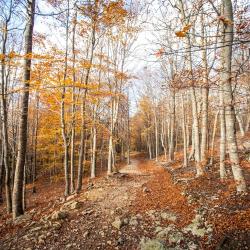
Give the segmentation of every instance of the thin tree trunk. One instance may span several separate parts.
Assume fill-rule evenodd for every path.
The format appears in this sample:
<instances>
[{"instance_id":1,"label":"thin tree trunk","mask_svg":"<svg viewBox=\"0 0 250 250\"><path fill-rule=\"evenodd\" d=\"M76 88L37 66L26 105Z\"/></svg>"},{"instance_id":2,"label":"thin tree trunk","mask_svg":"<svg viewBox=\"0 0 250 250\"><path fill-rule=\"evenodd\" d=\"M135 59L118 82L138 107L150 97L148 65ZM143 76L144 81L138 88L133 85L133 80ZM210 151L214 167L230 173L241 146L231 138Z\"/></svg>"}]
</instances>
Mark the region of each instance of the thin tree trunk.
<instances>
[{"instance_id":1,"label":"thin tree trunk","mask_svg":"<svg viewBox=\"0 0 250 250\"><path fill-rule=\"evenodd\" d=\"M218 110L215 116L214 125L213 127L212 138L211 146L210 165L213 165L214 157L214 150L215 138L217 127L218 115L219 117L220 110Z\"/></svg>"},{"instance_id":2,"label":"thin tree trunk","mask_svg":"<svg viewBox=\"0 0 250 250\"><path fill-rule=\"evenodd\" d=\"M225 110L223 96L223 91L221 88L220 95L220 178L223 179L226 177L225 163L226 149L226 132L225 115Z\"/></svg>"},{"instance_id":3,"label":"thin tree trunk","mask_svg":"<svg viewBox=\"0 0 250 250\"><path fill-rule=\"evenodd\" d=\"M77 10L75 10L74 18L73 23L74 23L73 28L72 46L73 60L73 80L72 97L71 95L72 103L72 111L71 109L72 115L72 119L71 138L71 142L70 161L70 190L72 194L75 190L75 169L74 171L75 165L75 115L76 111L75 85L76 80L75 67L75 61L76 57L75 50L75 38L77 19Z\"/></svg>"},{"instance_id":4,"label":"thin tree trunk","mask_svg":"<svg viewBox=\"0 0 250 250\"><path fill-rule=\"evenodd\" d=\"M240 131L242 137L245 136L245 133L242 121L238 114L236 114L236 118L238 122Z\"/></svg>"},{"instance_id":5,"label":"thin tree trunk","mask_svg":"<svg viewBox=\"0 0 250 250\"><path fill-rule=\"evenodd\" d=\"M86 120L85 122L86 103L87 91L87 87L84 91L84 94L82 99L81 116L82 121L81 124L81 131L80 146L79 155L78 168L77 187L76 192L78 193L81 191L82 187L83 170L84 168L85 159L84 159L86 154L85 150L86 144L85 139L86 133L85 135ZM90 55L90 67L87 68L84 85L87 86L89 82L89 79L91 71L96 41L95 33L96 35L96 28L94 23L92 30L91 46Z\"/></svg>"},{"instance_id":6,"label":"thin tree trunk","mask_svg":"<svg viewBox=\"0 0 250 250\"><path fill-rule=\"evenodd\" d=\"M19 124L18 151L16 166L14 182L13 193L13 217L14 219L23 214L24 212L22 204L23 196L23 187L24 169L26 152L27 138L27 129L28 115L29 95L29 91L31 72L31 58L24 58L24 89L22 94L21 103L21 115ZM27 8L27 24L25 36L25 54L27 55L32 53L32 40L33 32L34 20L35 0L29 0Z\"/></svg>"},{"instance_id":7,"label":"thin tree trunk","mask_svg":"<svg viewBox=\"0 0 250 250\"><path fill-rule=\"evenodd\" d=\"M3 32L2 43L2 54L4 55L1 60L1 81L2 79L1 86L1 102L2 108L1 106L2 120L2 144L4 152L3 153L3 157L5 169L5 191L6 201L7 213L11 213L12 209L11 188L10 164L9 159L9 153L8 132L8 117L7 104L6 83L5 74L6 76L5 67L5 63L6 47L7 40L8 34L8 24L10 20L11 16L11 12L7 20L6 21L4 29L7 31Z\"/></svg>"},{"instance_id":8,"label":"thin tree trunk","mask_svg":"<svg viewBox=\"0 0 250 250\"><path fill-rule=\"evenodd\" d=\"M201 13L202 36L202 45L205 49L202 51L203 71L203 79L202 94L202 109L201 130L201 152L200 150L202 166L203 165L204 167L207 163L207 157L206 150L207 152L208 124L208 91L209 93L208 84L208 74L207 55L206 46L207 46L205 38L205 33L204 20L203 13Z\"/></svg>"},{"instance_id":9,"label":"thin tree trunk","mask_svg":"<svg viewBox=\"0 0 250 250\"><path fill-rule=\"evenodd\" d=\"M173 161L174 159L174 138L175 132L174 134L175 126L175 92L173 89L171 92L171 105L170 110L171 108L170 123L170 136L169 153L169 161Z\"/></svg>"},{"instance_id":10,"label":"thin tree trunk","mask_svg":"<svg viewBox=\"0 0 250 250\"><path fill-rule=\"evenodd\" d=\"M154 115L155 131L155 160L158 161L159 148L159 144L158 131L158 126L156 114L156 110L154 111Z\"/></svg>"},{"instance_id":11,"label":"thin tree trunk","mask_svg":"<svg viewBox=\"0 0 250 250\"><path fill-rule=\"evenodd\" d=\"M186 121L185 114L184 101L183 94L181 95L182 103L182 122L183 138L183 158L184 156L183 165L185 167L189 166L188 165L187 148L187 142L186 138L187 140L186 131Z\"/></svg>"}]
</instances>

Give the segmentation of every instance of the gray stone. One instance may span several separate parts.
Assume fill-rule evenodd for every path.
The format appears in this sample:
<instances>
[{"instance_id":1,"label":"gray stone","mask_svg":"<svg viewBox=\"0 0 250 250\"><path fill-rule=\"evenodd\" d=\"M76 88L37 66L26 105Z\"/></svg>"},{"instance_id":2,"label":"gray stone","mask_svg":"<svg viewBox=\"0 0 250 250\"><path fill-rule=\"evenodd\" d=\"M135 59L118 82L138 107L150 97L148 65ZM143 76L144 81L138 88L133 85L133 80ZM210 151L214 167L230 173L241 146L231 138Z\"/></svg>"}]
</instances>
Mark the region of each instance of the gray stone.
<instances>
[{"instance_id":1,"label":"gray stone","mask_svg":"<svg viewBox=\"0 0 250 250\"><path fill-rule=\"evenodd\" d=\"M73 245L71 244L67 244L66 247L66 249L70 249Z\"/></svg>"},{"instance_id":2,"label":"gray stone","mask_svg":"<svg viewBox=\"0 0 250 250\"><path fill-rule=\"evenodd\" d=\"M35 232L41 230L43 228L40 226L38 227L33 228L29 231L31 232Z\"/></svg>"},{"instance_id":3,"label":"gray stone","mask_svg":"<svg viewBox=\"0 0 250 250\"><path fill-rule=\"evenodd\" d=\"M134 216L132 217L131 218L129 222L129 225L132 226L137 226L138 225L138 221L136 217Z\"/></svg>"},{"instance_id":4,"label":"gray stone","mask_svg":"<svg viewBox=\"0 0 250 250\"><path fill-rule=\"evenodd\" d=\"M128 218L124 218L123 221L124 225L127 225L129 223L129 219Z\"/></svg>"},{"instance_id":5,"label":"gray stone","mask_svg":"<svg viewBox=\"0 0 250 250\"><path fill-rule=\"evenodd\" d=\"M188 250L198 250L199 248L199 246L193 242L190 242L187 244Z\"/></svg>"},{"instance_id":6,"label":"gray stone","mask_svg":"<svg viewBox=\"0 0 250 250\"><path fill-rule=\"evenodd\" d=\"M45 244L45 242L46 236L44 235L40 235L38 238L38 244Z\"/></svg>"},{"instance_id":7,"label":"gray stone","mask_svg":"<svg viewBox=\"0 0 250 250\"><path fill-rule=\"evenodd\" d=\"M51 219L54 220L60 220L64 219L68 216L67 212L63 211L56 211L52 214Z\"/></svg>"},{"instance_id":8,"label":"gray stone","mask_svg":"<svg viewBox=\"0 0 250 250\"><path fill-rule=\"evenodd\" d=\"M89 231L86 231L83 235L84 238L88 237L90 233Z\"/></svg>"},{"instance_id":9,"label":"gray stone","mask_svg":"<svg viewBox=\"0 0 250 250\"><path fill-rule=\"evenodd\" d=\"M121 228L123 224L122 220L118 217L116 217L114 223L113 221L112 226L119 230L121 229L119 228Z\"/></svg>"},{"instance_id":10,"label":"gray stone","mask_svg":"<svg viewBox=\"0 0 250 250\"><path fill-rule=\"evenodd\" d=\"M164 245L161 241L154 239L151 240L151 239L148 240L142 239L140 243L140 250L166 250L165 246Z\"/></svg>"},{"instance_id":11,"label":"gray stone","mask_svg":"<svg viewBox=\"0 0 250 250\"><path fill-rule=\"evenodd\" d=\"M171 232L170 234L169 232L168 239L170 244L180 244L182 240L183 242L184 238L184 237L182 233L180 232Z\"/></svg>"},{"instance_id":12,"label":"gray stone","mask_svg":"<svg viewBox=\"0 0 250 250\"><path fill-rule=\"evenodd\" d=\"M177 217L174 213L170 212L163 212L160 214L162 219L167 220L174 221L172 222L176 221Z\"/></svg>"},{"instance_id":13,"label":"gray stone","mask_svg":"<svg viewBox=\"0 0 250 250\"><path fill-rule=\"evenodd\" d=\"M57 222L58 223L53 223L53 225L52 225L54 229L58 230L62 227L61 223Z\"/></svg>"},{"instance_id":14,"label":"gray stone","mask_svg":"<svg viewBox=\"0 0 250 250\"><path fill-rule=\"evenodd\" d=\"M206 228L203 225L204 218L199 214L197 214L194 219L193 219L191 224L189 224L185 229L184 227L184 232L188 232L189 231L194 235L199 237L203 237L207 232Z\"/></svg>"},{"instance_id":15,"label":"gray stone","mask_svg":"<svg viewBox=\"0 0 250 250\"><path fill-rule=\"evenodd\" d=\"M166 239L168 236L170 232L176 232L178 231L175 226L176 225L171 224L167 227L163 228L158 226L155 231L157 239Z\"/></svg>"}]
</instances>

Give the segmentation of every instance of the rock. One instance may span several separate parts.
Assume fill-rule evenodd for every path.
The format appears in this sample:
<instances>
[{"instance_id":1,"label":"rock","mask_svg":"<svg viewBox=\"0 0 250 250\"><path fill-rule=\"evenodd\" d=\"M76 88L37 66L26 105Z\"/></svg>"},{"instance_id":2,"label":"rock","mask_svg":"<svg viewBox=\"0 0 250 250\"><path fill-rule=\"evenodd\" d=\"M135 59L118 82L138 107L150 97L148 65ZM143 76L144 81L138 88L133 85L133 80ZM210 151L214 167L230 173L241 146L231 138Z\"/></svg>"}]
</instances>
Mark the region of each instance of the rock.
<instances>
[{"instance_id":1,"label":"rock","mask_svg":"<svg viewBox=\"0 0 250 250\"><path fill-rule=\"evenodd\" d=\"M38 227L33 228L29 231L31 232L35 232L41 230L43 228L40 226Z\"/></svg>"},{"instance_id":2,"label":"rock","mask_svg":"<svg viewBox=\"0 0 250 250\"><path fill-rule=\"evenodd\" d=\"M156 218L155 213L157 212L154 210L150 210L148 211L147 212L148 216L153 220L157 219Z\"/></svg>"},{"instance_id":3,"label":"rock","mask_svg":"<svg viewBox=\"0 0 250 250\"><path fill-rule=\"evenodd\" d=\"M189 242L187 245L189 250L198 250L199 248L199 246L193 242Z\"/></svg>"},{"instance_id":4,"label":"rock","mask_svg":"<svg viewBox=\"0 0 250 250\"><path fill-rule=\"evenodd\" d=\"M124 243L124 239L121 237L119 237L117 241L117 245L123 245Z\"/></svg>"},{"instance_id":5,"label":"rock","mask_svg":"<svg viewBox=\"0 0 250 250\"><path fill-rule=\"evenodd\" d=\"M68 249L72 248L73 245L71 244L67 244L66 247L66 249Z\"/></svg>"},{"instance_id":6,"label":"rock","mask_svg":"<svg viewBox=\"0 0 250 250\"><path fill-rule=\"evenodd\" d=\"M88 232L87 230L83 235L84 238L88 237L90 234L89 230Z\"/></svg>"},{"instance_id":7,"label":"rock","mask_svg":"<svg viewBox=\"0 0 250 250\"><path fill-rule=\"evenodd\" d=\"M162 219L167 220L174 221L172 222L176 221L177 217L174 213L170 212L162 212L160 215Z\"/></svg>"},{"instance_id":8,"label":"rock","mask_svg":"<svg viewBox=\"0 0 250 250\"><path fill-rule=\"evenodd\" d=\"M99 233L103 238L105 235L106 234L102 231L100 231Z\"/></svg>"},{"instance_id":9,"label":"rock","mask_svg":"<svg viewBox=\"0 0 250 250\"><path fill-rule=\"evenodd\" d=\"M191 221L193 222L185 228L184 227L184 232L192 231L191 232L192 234L199 237L203 237L207 232L206 228L203 225L204 218L199 214L196 214L195 218Z\"/></svg>"},{"instance_id":10,"label":"rock","mask_svg":"<svg viewBox=\"0 0 250 250\"><path fill-rule=\"evenodd\" d=\"M74 210L75 209L79 209L81 207L81 203L76 201L74 201L74 202L70 204L70 209Z\"/></svg>"},{"instance_id":11,"label":"rock","mask_svg":"<svg viewBox=\"0 0 250 250\"><path fill-rule=\"evenodd\" d=\"M168 239L170 244L180 244L182 240L183 242L184 238L184 237L182 233L180 232L172 232L168 234Z\"/></svg>"},{"instance_id":12,"label":"rock","mask_svg":"<svg viewBox=\"0 0 250 250\"><path fill-rule=\"evenodd\" d=\"M107 241L108 246L109 245L112 245L112 241Z\"/></svg>"},{"instance_id":13,"label":"rock","mask_svg":"<svg viewBox=\"0 0 250 250\"><path fill-rule=\"evenodd\" d=\"M65 219L68 215L67 212L63 211L56 211L52 214L51 219L54 220L61 220Z\"/></svg>"},{"instance_id":14,"label":"rock","mask_svg":"<svg viewBox=\"0 0 250 250\"><path fill-rule=\"evenodd\" d=\"M129 219L128 218L124 218L123 221L124 226L125 225L129 224Z\"/></svg>"},{"instance_id":15,"label":"rock","mask_svg":"<svg viewBox=\"0 0 250 250\"><path fill-rule=\"evenodd\" d=\"M78 194L73 194L69 196L66 198L66 202L67 201L74 199L77 195Z\"/></svg>"},{"instance_id":16,"label":"rock","mask_svg":"<svg viewBox=\"0 0 250 250\"><path fill-rule=\"evenodd\" d=\"M157 239L164 239L168 237L170 233L170 232L174 233L178 232L177 227L176 229L175 225L171 224L167 227L163 228L158 226L155 231Z\"/></svg>"},{"instance_id":17,"label":"rock","mask_svg":"<svg viewBox=\"0 0 250 250\"><path fill-rule=\"evenodd\" d=\"M58 223L53 223L52 225L54 229L58 230L62 227L61 223L57 222Z\"/></svg>"},{"instance_id":18,"label":"rock","mask_svg":"<svg viewBox=\"0 0 250 250\"><path fill-rule=\"evenodd\" d=\"M158 240L154 239L153 240L149 239L149 240L142 239L140 243L140 250L166 250L166 249L162 242Z\"/></svg>"},{"instance_id":19,"label":"rock","mask_svg":"<svg viewBox=\"0 0 250 250\"><path fill-rule=\"evenodd\" d=\"M133 216L133 218L132 216L129 222L129 225L132 226L137 226L138 225L138 221L136 217Z\"/></svg>"},{"instance_id":20,"label":"rock","mask_svg":"<svg viewBox=\"0 0 250 250\"><path fill-rule=\"evenodd\" d=\"M38 244L45 244L45 242L46 236L44 235L40 235L38 238Z\"/></svg>"},{"instance_id":21,"label":"rock","mask_svg":"<svg viewBox=\"0 0 250 250\"><path fill-rule=\"evenodd\" d=\"M119 230L121 229L119 228L121 228L123 224L122 220L118 217L116 217L114 223L113 221L112 226Z\"/></svg>"},{"instance_id":22,"label":"rock","mask_svg":"<svg viewBox=\"0 0 250 250\"><path fill-rule=\"evenodd\" d=\"M143 192L146 193L150 193L150 191L147 187L143 187Z\"/></svg>"}]
</instances>

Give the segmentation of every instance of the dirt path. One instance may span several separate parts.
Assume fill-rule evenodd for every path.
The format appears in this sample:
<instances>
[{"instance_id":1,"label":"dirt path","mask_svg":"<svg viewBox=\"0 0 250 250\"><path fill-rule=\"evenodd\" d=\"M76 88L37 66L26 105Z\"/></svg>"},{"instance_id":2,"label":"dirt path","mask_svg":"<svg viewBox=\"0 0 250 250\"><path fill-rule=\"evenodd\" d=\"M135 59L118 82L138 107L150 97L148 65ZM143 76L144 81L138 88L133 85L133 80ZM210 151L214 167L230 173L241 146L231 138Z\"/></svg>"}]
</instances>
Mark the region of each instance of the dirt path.
<instances>
[{"instance_id":1,"label":"dirt path","mask_svg":"<svg viewBox=\"0 0 250 250\"><path fill-rule=\"evenodd\" d=\"M88 185L81 195L69 197L67 201L57 200L48 203L43 209L37 208L29 211L14 224L10 220L2 223L0 231L0 249L79 249L126 249L130 250L137 249L147 250L154 249L202 249L208 249L212 238L213 227L205 220L204 211L200 210L187 199L181 187L174 184L172 175L161 166L152 161L146 160L142 157L132 159L131 164L122 168L120 172L109 177L98 178Z\"/></svg>"}]
</instances>

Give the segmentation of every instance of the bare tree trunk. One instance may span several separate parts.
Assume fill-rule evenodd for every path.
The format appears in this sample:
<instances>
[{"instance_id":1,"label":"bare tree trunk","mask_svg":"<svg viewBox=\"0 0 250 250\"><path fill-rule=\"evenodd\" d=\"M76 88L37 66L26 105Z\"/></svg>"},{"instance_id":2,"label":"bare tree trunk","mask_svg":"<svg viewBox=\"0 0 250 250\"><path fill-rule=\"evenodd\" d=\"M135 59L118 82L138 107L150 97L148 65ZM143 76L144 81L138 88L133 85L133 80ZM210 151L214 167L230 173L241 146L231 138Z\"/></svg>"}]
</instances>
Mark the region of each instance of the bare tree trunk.
<instances>
[{"instance_id":1,"label":"bare tree trunk","mask_svg":"<svg viewBox=\"0 0 250 250\"><path fill-rule=\"evenodd\" d=\"M4 203L3 202L3 197L2 193L3 187L3 179L4 165L4 161L3 156L4 152L3 151L3 146L1 149L0 167L0 204Z\"/></svg>"},{"instance_id":2,"label":"bare tree trunk","mask_svg":"<svg viewBox=\"0 0 250 250\"><path fill-rule=\"evenodd\" d=\"M236 118L238 122L240 131L242 137L245 136L245 133L243 125L242 120L239 115L240 114L236 114Z\"/></svg>"},{"instance_id":3,"label":"bare tree trunk","mask_svg":"<svg viewBox=\"0 0 250 250\"><path fill-rule=\"evenodd\" d=\"M171 92L171 105L170 110L171 108L170 121L170 136L169 153L169 161L173 161L174 159L174 140L175 120L175 92L173 89Z\"/></svg>"},{"instance_id":4,"label":"bare tree trunk","mask_svg":"<svg viewBox=\"0 0 250 250\"><path fill-rule=\"evenodd\" d=\"M6 93L7 86L6 85L6 79L5 64L6 46L8 34L8 24L10 20L11 16L11 12L5 23L5 32L3 32L2 43L2 55L4 55L1 60L1 102L2 108L1 106L2 124L2 138L3 154L3 158L5 169L5 191L6 201L7 213L11 213L12 209L11 188L10 164L9 159L9 152L8 131L8 120L7 101L7 97L8 97Z\"/></svg>"},{"instance_id":5,"label":"bare tree trunk","mask_svg":"<svg viewBox=\"0 0 250 250\"><path fill-rule=\"evenodd\" d=\"M223 96L223 91L221 88L220 93L220 178L223 179L226 177L225 163L226 147L226 132L225 115L225 110Z\"/></svg>"},{"instance_id":6,"label":"bare tree trunk","mask_svg":"<svg viewBox=\"0 0 250 250\"><path fill-rule=\"evenodd\" d=\"M159 144L158 131L158 126L156 112L156 107L154 111L154 115L155 131L155 160L158 161L159 148Z\"/></svg>"},{"instance_id":7,"label":"bare tree trunk","mask_svg":"<svg viewBox=\"0 0 250 250\"><path fill-rule=\"evenodd\" d=\"M68 67L68 51L69 31L69 0L67 2L67 11L66 30L66 40L65 59L64 74L63 79L63 83L61 97L61 112L60 116L61 120L61 129L63 141L64 153L64 164L65 184L65 190L64 195L67 196L70 194L70 188L69 169L69 156L68 158L69 150L69 141L67 129L66 125L65 112L65 105L66 85L65 81L66 82Z\"/></svg>"},{"instance_id":8,"label":"bare tree trunk","mask_svg":"<svg viewBox=\"0 0 250 250\"><path fill-rule=\"evenodd\" d=\"M97 104L95 104L94 107L94 114L93 121L94 125L93 130L93 139L92 152L92 156L91 173L91 178L95 178L96 174L96 150L97 144L96 146L97 134L96 121Z\"/></svg>"},{"instance_id":9,"label":"bare tree trunk","mask_svg":"<svg viewBox=\"0 0 250 250\"><path fill-rule=\"evenodd\" d=\"M22 94L21 105L21 115L19 124L18 151L13 190L13 217L14 219L24 213L22 204L23 196L23 187L24 169L26 152L27 138L27 128L29 97L29 91L31 72L31 58L24 58L24 89ZM25 36L25 54L27 55L32 53L32 40L33 32L34 20L35 0L29 0L27 8L27 24Z\"/></svg>"},{"instance_id":10,"label":"bare tree trunk","mask_svg":"<svg viewBox=\"0 0 250 250\"><path fill-rule=\"evenodd\" d=\"M36 189L35 185L37 164L37 150L38 132L39 114L39 95L37 91L36 96L36 107L35 122L34 141L33 158L32 175L32 192L35 193L36 193Z\"/></svg>"},{"instance_id":11,"label":"bare tree trunk","mask_svg":"<svg viewBox=\"0 0 250 250\"><path fill-rule=\"evenodd\" d=\"M80 146L79 155L78 168L77 187L76 192L78 193L81 191L82 187L83 169L83 165L85 162L85 156L86 154L85 149L86 145L85 136L85 129L86 125L85 118L86 105L87 89L86 90L85 88L84 93L82 100L81 115L82 122L81 123L81 131ZM90 58L90 67L87 68L84 85L85 84L87 86L89 82L89 79L91 71L94 53L95 46L96 42L96 28L95 23L93 24L91 41Z\"/></svg>"},{"instance_id":12,"label":"bare tree trunk","mask_svg":"<svg viewBox=\"0 0 250 250\"><path fill-rule=\"evenodd\" d=\"M183 165L185 167L189 166L188 165L187 148L187 142L186 138L187 140L186 131L186 121L185 114L184 101L183 94L181 95L182 103L182 121L183 137L183 158L184 156Z\"/></svg>"},{"instance_id":13,"label":"bare tree trunk","mask_svg":"<svg viewBox=\"0 0 250 250\"><path fill-rule=\"evenodd\" d=\"M206 150L207 152L208 124L208 91L209 93L208 84L208 71L207 58L206 43L204 22L203 13L201 13L202 36L202 46L204 46L204 50L202 51L203 71L204 71L203 76L202 97L202 109L201 130L201 152L200 150L201 158L201 162L204 167L207 163L207 157Z\"/></svg>"},{"instance_id":14,"label":"bare tree trunk","mask_svg":"<svg viewBox=\"0 0 250 250\"><path fill-rule=\"evenodd\" d=\"M75 49L75 38L77 19L77 10L75 10L74 18L73 23L74 23L73 28L72 46L73 60L73 79L72 98L71 96L72 102L72 115L71 142L70 161L70 190L72 194L75 190L75 117L76 109L75 86L76 79L75 66L75 62L76 58Z\"/></svg>"},{"instance_id":15,"label":"bare tree trunk","mask_svg":"<svg viewBox=\"0 0 250 250\"><path fill-rule=\"evenodd\" d=\"M164 150L164 159L167 160L167 148L165 144L166 139L165 136L166 131L165 130L165 122L164 117L162 117L162 121L161 132L161 143Z\"/></svg>"},{"instance_id":16,"label":"bare tree trunk","mask_svg":"<svg viewBox=\"0 0 250 250\"><path fill-rule=\"evenodd\" d=\"M217 127L218 115L219 117L220 110L218 110L215 116L214 125L213 127L212 138L211 146L210 165L213 165L214 157L214 150L215 138Z\"/></svg>"},{"instance_id":17,"label":"bare tree trunk","mask_svg":"<svg viewBox=\"0 0 250 250\"><path fill-rule=\"evenodd\" d=\"M130 109L129 100L129 94L128 92L127 99L128 97L127 106L127 138L128 136L127 141L127 163L129 166L131 162L130 157L130 116L129 107Z\"/></svg>"},{"instance_id":18,"label":"bare tree trunk","mask_svg":"<svg viewBox=\"0 0 250 250\"><path fill-rule=\"evenodd\" d=\"M232 79L231 68L232 53L233 33L233 15L232 4L231 0L222 0L223 17L232 23L223 23L223 28L222 32L223 40L222 56L223 68L221 75L222 86L224 93L225 114L227 143L229 150L230 161L232 165L232 170L234 178L236 182L237 190L239 192L246 192L246 184L241 167L240 168L239 160L237 143L236 138L235 119L235 115L233 95L231 83Z\"/></svg>"}]
</instances>

